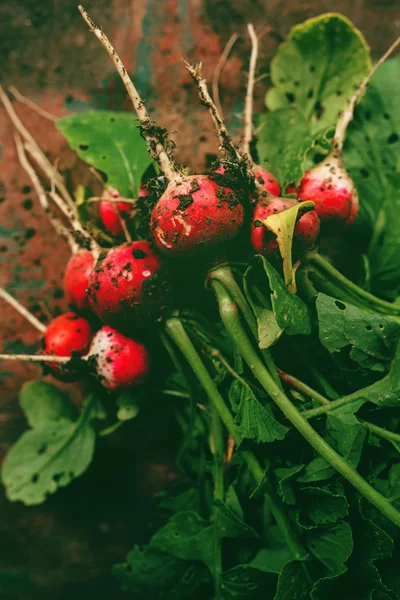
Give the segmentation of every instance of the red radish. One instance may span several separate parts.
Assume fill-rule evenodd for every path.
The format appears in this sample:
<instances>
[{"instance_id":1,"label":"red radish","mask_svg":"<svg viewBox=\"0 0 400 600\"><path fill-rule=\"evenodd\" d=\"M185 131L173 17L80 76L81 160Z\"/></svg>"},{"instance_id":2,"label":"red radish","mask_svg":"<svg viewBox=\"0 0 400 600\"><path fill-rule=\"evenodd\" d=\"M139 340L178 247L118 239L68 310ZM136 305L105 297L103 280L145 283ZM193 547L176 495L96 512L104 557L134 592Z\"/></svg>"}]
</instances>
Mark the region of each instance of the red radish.
<instances>
[{"instance_id":1,"label":"red radish","mask_svg":"<svg viewBox=\"0 0 400 600\"><path fill-rule=\"evenodd\" d=\"M296 205L296 200L277 198L269 203L258 203L253 214L253 220L251 230L251 242L254 249L257 253L266 255L276 250L278 246L275 235L259 222L274 214L282 212ZM303 247L310 247L315 241L318 235L320 224L318 216L315 210L311 210L300 217L295 227L294 236L294 240Z\"/></svg>"},{"instance_id":2,"label":"red radish","mask_svg":"<svg viewBox=\"0 0 400 600\"><path fill-rule=\"evenodd\" d=\"M100 256L90 276L87 291L91 308L104 322L119 325L131 325L135 327L141 325L141 318L153 314L165 305L169 290L169 285L163 274L163 266L162 261L148 241L134 241L113 248Z\"/></svg>"},{"instance_id":3,"label":"red radish","mask_svg":"<svg viewBox=\"0 0 400 600\"><path fill-rule=\"evenodd\" d=\"M50 356L57 356L70 357L74 355L81 356L86 354L90 346L93 335L90 323L84 318L73 312L68 312L60 315L52 320L48 326L44 335L43 342L43 353ZM50 363L49 366L53 374L62 378L71 379L75 378L75 374L68 367L65 369L58 363Z\"/></svg>"},{"instance_id":4,"label":"red radish","mask_svg":"<svg viewBox=\"0 0 400 600\"><path fill-rule=\"evenodd\" d=\"M207 175L193 175L171 181L167 188L152 211L150 226L156 243L159 249L166 253L175 254L198 250L204 250L228 241L237 235L243 225L244 211L238 196L232 189L220 186Z\"/></svg>"},{"instance_id":5,"label":"red radish","mask_svg":"<svg viewBox=\"0 0 400 600\"><path fill-rule=\"evenodd\" d=\"M67 302L80 311L89 309L89 300L86 291L88 285L89 277L93 269L95 260L91 251L86 249L82 249L72 256L67 264L66 270L64 275L63 284L64 291Z\"/></svg>"},{"instance_id":6,"label":"red radish","mask_svg":"<svg viewBox=\"0 0 400 600\"><path fill-rule=\"evenodd\" d=\"M126 219L132 214L133 202L126 202L115 188L109 187L104 190L103 197L106 198L99 203L99 216L104 228L115 236L121 236L123 233L123 228L121 224L121 218ZM148 194L145 190L141 189L139 192L139 198ZM115 200L121 197L121 201L117 202ZM107 200L107 198L111 198L114 200Z\"/></svg>"},{"instance_id":7,"label":"red radish","mask_svg":"<svg viewBox=\"0 0 400 600\"><path fill-rule=\"evenodd\" d=\"M115 390L139 384L143 381L148 373L150 366L149 356L145 346L123 335L116 330L108 326L103 326L96 334L93 339L89 352L90 360L94 362L96 372L103 386L111 390Z\"/></svg>"},{"instance_id":8,"label":"red radish","mask_svg":"<svg viewBox=\"0 0 400 600\"><path fill-rule=\"evenodd\" d=\"M344 224L346 226L352 224L357 217L359 206L358 196L354 183L344 167L340 152L334 150L326 157L324 161L305 174L297 190L297 194L301 202L302 201L312 200L315 204L315 210L322 221L331 221Z\"/></svg>"},{"instance_id":9,"label":"red radish","mask_svg":"<svg viewBox=\"0 0 400 600\"><path fill-rule=\"evenodd\" d=\"M342 151L348 125L353 118L355 105L359 100L371 78L378 68L390 55L400 42L400 36L378 61L360 85L341 114L337 124L333 140L333 149L323 161L305 174L297 191L300 201L312 200L315 204L315 209L322 221L329 221L346 226L351 225L357 218L359 207L359 201L355 186L343 163Z\"/></svg>"},{"instance_id":10,"label":"red radish","mask_svg":"<svg viewBox=\"0 0 400 600\"><path fill-rule=\"evenodd\" d=\"M256 178L266 190L270 193L275 196L280 196L281 191L280 186L278 181L270 172L265 169L257 165L252 167L252 170Z\"/></svg>"},{"instance_id":11,"label":"red radish","mask_svg":"<svg viewBox=\"0 0 400 600\"><path fill-rule=\"evenodd\" d=\"M151 227L157 246L163 251L171 254L213 246L233 238L239 231L243 223L244 211L235 192L228 187L219 186L212 178L206 175L183 176L175 167L172 158L172 145L165 130L155 124L149 115L142 100L118 54L102 30L96 26L84 9L78 6L83 18L91 30L102 44L113 61L129 95L140 122L141 132L147 143L149 153L159 165L169 184L151 213ZM214 120L218 125L218 131L224 142L224 152L238 158L238 154L216 110L212 113ZM191 73L199 81L204 97L209 96L205 82L200 77L200 70L188 66ZM98 312L105 313L102 307Z\"/></svg>"},{"instance_id":12,"label":"red radish","mask_svg":"<svg viewBox=\"0 0 400 600\"><path fill-rule=\"evenodd\" d=\"M291 194L296 195L297 193L296 189L294 185L295 184L291 184L287 186L286 190L286 194Z\"/></svg>"}]
</instances>

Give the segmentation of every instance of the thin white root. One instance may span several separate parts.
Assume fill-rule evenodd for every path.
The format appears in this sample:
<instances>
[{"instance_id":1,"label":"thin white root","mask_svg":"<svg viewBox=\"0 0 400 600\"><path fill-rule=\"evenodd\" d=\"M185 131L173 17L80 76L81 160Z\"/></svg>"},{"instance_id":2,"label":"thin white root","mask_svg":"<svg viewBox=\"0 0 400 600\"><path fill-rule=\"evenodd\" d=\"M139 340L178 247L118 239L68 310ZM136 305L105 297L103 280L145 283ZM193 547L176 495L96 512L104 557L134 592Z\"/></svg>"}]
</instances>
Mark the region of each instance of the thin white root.
<instances>
[{"instance_id":1,"label":"thin white root","mask_svg":"<svg viewBox=\"0 0 400 600\"><path fill-rule=\"evenodd\" d=\"M71 356L67 357L61 356L39 355L17 354L0 354L0 360L6 360L26 362L45 362L66 363L70 362L72 358ZM87 360L89 356L78 357L81 360Z\"/></svg>"},{"instance_id":2,"label":"thin white root","mask_svg":"<svg viewBox=\"0 0 400 600\"><path fill-rule=\"evenodd\" d=\"M26 105L38 114L43 117L55 123L58 119L54 115L43 109L38 105L34 102L28 98L24 96L13 86L9 86L9 90L16 100Z\"/></svg>"},{"instance_id":3,"label":"thin white root","mask_svg":"<svg viewBox=\"0 0 400 600\"><path fill-rule=\"evenodd\" d=\"M96 26L84 8L80 5L78 8L83 18L91 30L106 50L111 58L132 102L134 108L143 130L146 134L146 139L149 151L154 159L157 161L166 178L170 181L176 178L176 172L167 152L164 142L161 135L155 135L154 130L154 125L146 109L144 104L126 70L119 56L107 37L100 28Z\"/></svg>"},{"instance_id":4,"label":"thin white root","mask_svg":"<svg viewBox=\"0 0 400 600\"><path fill-rule=\"evenodd\" d=\"M221 149L227 153L231 159L236 159L240 160L242 156L233 141L229 133L226 128L222 118L218 110L209 93L206 81L202 75L202 64L191 65L185 61L185 65L191 75L197 86L199 91L200 99L208 109L214 123L215 127L220 143Z\"/></svg>"},{"instance_id":5,"label":"thin white root","mask_svg":"<svg viewBox=\"0 0 400 600\"><path fill-rule=\"evenodd\" d=\"M251 157L250 146L253 136L253 106L254 96L255 76L258 53L258 39L252 24L248 24L247 28L252 42L252 48L250 60L248 79L247 89L245 101L244 122L244 134L242 146L242 152L247 156L251 163Z\"/></svg>"},{"instance_id":6,"label":"thin white root","mask_svg":"<svg viewBox=\"0 0 400 600\"><path fill-rule=\"evenodd\" d=\"M22 316L36 328L40 333L44 333L46 331L47 327L40 321L29 311L23 306L12 296L2 288L0 288L0 296Z\"/></svg>"},{"instance_id":7,"label":"thin white root","mask_svg":"<svg viewBox=\"0 0 400 600\"><path fill-rule=\"evenodd\" d=\"M333 141L333 147L340 152L342 151L348 125L353 118L355 106L364 92L371 79L377 70L387 59L390 56L400 43L400 35L377 62L373 67L367 76L360 85L355 93L350 100L347 106L342 113L337 124Z\"/></svg>"},{"instance_id":8,"label":"thin white root","mask_svg":"<svg viewBox=\"0 0 400 600\"><path fill-rule=\"evenodd\" d=\"M50 175L52 172L52 177L55 178L58 189L63 196L66 202L72 207L74 207L73 200L65 186L63 178L59 172L54 172L54 167L42 151L33 137L25 127L15 111L11 102L0 84L0 99L11 121L26 143L31 149L31 154L47 176L51 179Z\"/></svg>"},{"instance_id":9,"label":"thin white root","mask_svg":"<svg viewBox=\"0 0 400 600\"><path fill-rule=\"evenodd\" d=\"M219 88L219 83L222 72L225 66L230 53L234 45L239 37L239 33L233 33L229 39L223 51L215 68L212 79L212 94L213 100L222 119L223 117L223 111L222 106L220 101Z\"/></svg>"},{"instance_id":10,"label":"thin white root","mask_svg":"<svg viewBox=\"0 0 400 600\"><path fill-rule=\"evenodd\" d=\"M96 202L105 202L103 201L116 203L123 202L128 204L132 204L133 207L137 204L137 200L121 198L115 198L109 197L105 198L104 196L102 197L97 197L95 196L88 199L87 202L91 203Z\"/></svg>"},{"instance_id":11,"label":"thin white root","mask_svg":"<svg viewBox=\"0 0 400 600\"><path fill-rule=\"evenodd\" d=\"M57 234L65 238L69 244L70 247L73 254L77 252L79 248L78 244L75 241L70 231L62 224L60 220L51 214L46 193L35 171L29 162L25 153L22 141L19 134L15 132L14 137L19 161L21 166L28 175L37 194L42 208L48 217Z\"/></svg>"},{"instance_id":12,"label":"thin white root","mask_svg":"<svg viewBox=\"0 0 400 600\"><path fill-rule=\"evenodd\" d=\"M208 109L214 123L222 151L228 154L229 158L234 161L246 158L235 145L213 101L210 96L206 81L202 76L201 69L201 64L193 66L185 61L186 68L188 69L198 88L200 98L203 103ZM253 179L257 195L264 198L269 197L273 198L273 195L265 189L263 185L255 178L251 169L252 165L248 160L248 175Z\"/></svg>"},{"instance_id":13,"label":"thin white root","mask_svg":"<svg viewBox=\"0 0 400 600\"><path fill-rule=\"evenodd\" d=\"M70 210L76 212L76 207L74 202L65 185L63 178L54 165L50 162L37 145L25 142L24 146L26 150L35 161L49 180L52 185L55 185L62 197L64 202Z\"/></svg>"}]
</instances>

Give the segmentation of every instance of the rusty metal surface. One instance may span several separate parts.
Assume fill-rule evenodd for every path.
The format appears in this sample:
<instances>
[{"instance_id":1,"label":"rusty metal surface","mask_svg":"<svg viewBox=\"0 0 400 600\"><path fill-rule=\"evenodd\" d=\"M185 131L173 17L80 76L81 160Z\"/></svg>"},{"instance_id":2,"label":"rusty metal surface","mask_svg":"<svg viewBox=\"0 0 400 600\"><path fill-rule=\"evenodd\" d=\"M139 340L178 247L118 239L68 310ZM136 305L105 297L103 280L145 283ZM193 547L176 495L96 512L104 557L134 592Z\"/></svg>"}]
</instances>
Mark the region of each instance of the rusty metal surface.
<instances>
[{"instance_id":1,"label":"rusty metal surface","mask_svg":"<svg viewBox=\"0 0 400 600\"><path fill-rule=\"evenodd\" d=\"M242 34L226 65L221 81L221 99L232 130L238 130L246 80L245 66L249 50L245 32L246 22L253 21L258 31L270 26L272 31L262 37L259 72L265 72L279 42L293 25L307 18L333 9L346 15L360 28L373 49L373 56L379 56L400 32L400 9L398 0L338 0L333 4L326 0L112 0L88 0L85 6L95 21L104 27L136 81L154 117L171 131L177 146L177 159L195 170L204 168L208 158L217 152L217 142L209 117L197 101L196 93L182 61L203 61L205 77L211 77L225 43L234 31ZM83 101L95 106L131 109L108 57L81 19L74 0L3 0L0 7L0 57L2 85L12 84L57 117L66 115ZM44 301L51 311L64 310L66 306L60 286L63 270L69 255L67 246L57 238L43 214L26 176L18 166L11 128L4 111L0 107L0 135L2 159L0 166L0 282L40 318L45 318L38 300ZM135 540L134 532L127 534L127 520L115 518L108 550L95 550L105 539L92 527L101 527L103 512L94 523L83 524L71 508L73 515L65 516L64 504L52 500L48 506L31 509L9 505L1 498L1 508L15 524L14 530L0 527L0 532L12 545L13 563L22 567L32 561L35 544L46 550L42 561L36 555L32 574L40 586L42 598L58 595L66 582L75 577L79 582L98 580L102 571L120 558ZM40 376L40 369L32 365L0 363L0 459L25 426L17 405L18 390L24 381ZM75 159L52 124L25 106L16 104L18 112L30 131L53 161L59 161L60 168L73 168ZM11 352L34 351L39 335L3 302L0 307L0 338L2 350ZM80 483L65 492L68 502L78 502L78 493L89 489ZM256 105L261 111L266 87L263 81L257 88ZM149 470L140 463L136 480L142 481ZM90 482L101 487L95 472ZM115 457L120 451L111 446L108 451ZM53 579L49 574L46 564L55 570ZM128 498L135 498L135 491L130 488ZM114 499L116 511L123 507Z\"/></svg>"}]
</instances>

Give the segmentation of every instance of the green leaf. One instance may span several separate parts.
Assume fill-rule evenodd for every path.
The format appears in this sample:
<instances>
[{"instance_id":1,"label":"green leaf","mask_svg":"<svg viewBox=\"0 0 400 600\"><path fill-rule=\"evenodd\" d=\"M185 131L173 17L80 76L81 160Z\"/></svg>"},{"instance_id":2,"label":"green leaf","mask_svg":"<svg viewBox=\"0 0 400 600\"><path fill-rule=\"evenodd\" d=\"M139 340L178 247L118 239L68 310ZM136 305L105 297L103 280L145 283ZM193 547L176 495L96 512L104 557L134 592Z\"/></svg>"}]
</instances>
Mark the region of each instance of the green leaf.
<instances>
[{"instance_id":1,"label":"green leaf","mask_svg":"<svg viewBox=\"0 0 400 600\"><path fill-rule=\"evenodd\" d=\"M368 222L373 232L373 242L368 254L370 265L372 288L378 294L394 299L400 292L400 264L398 259L400 247L400 226L398 217L400 204L400 163L399 159L400 137L400 55L383 64L374 75L366 93L355 112L355 120L350 124L344 151L345 166L349 171L356 185L360 199L361 218Z\"/></svg>"},{"instance_id":2,"label":"green leaf","mask_svg":"<svg viewBox=\"0 0 400 600\"><path fill-rule=\"evenodd\" d=\"M283 193L290 184L298 184L305 171L305 161L310 150L314 147L316 143L321 144L329 151L330 145L326 137L331 130L327 129L322 133L312 135L309 123L302 112L293 106L266 113L260 117L259 121L258 146L257 145L261 165L269 168L278 179Z\"/></svg>"},{"instance_id":3,"label":"green leaf","mask_svg":"<svg viewBox=\"0 0 400 600\"><path fill-rule=\"evenodd\" d=\"M294 467L286 468L277 468L274 472L277 479L278 487L278 491L284 502L288 504L294 505L296 503L296 499L292 484L292 480L304 467L303 463Z\"/></svg>"},{"instance_id":4,"label":"green leaf","mask_svg":"<svg viewBox=\"0 0 400 600\"><path fill-rule=\"evenodd\" d=\"M263 350L268 348L275 343L279 339L283 332L277 321L271 306L266 306L267 302L263 295L261 300L258 294L257 299L254 292L259 290L254 290L251 283L250 277L253 267L249 266L245 273L243 280L246 297L252 308L257 321L257 328L259 348Z\"/></svg>"},{"instance_id":5,"label":"green leaf","mask_svg":"<svg viewBox=\"0 0 400 600\"><path fill-rule=\"evenodd\" d=\"M140 411L140 407L138 403L138 398L130 392L126 391L119 395L117 399L117 404L118 408L117 417L120 421L124 421L129 420L134 418L138 415Z\"/></svg>"},{"instance_id":6,"label":"green leaf","mask_svg":"<svg viewBox=\"0 0 400 600\"><path fill-rule=\"evenodd\" d=\"M298 203L294 206L281 212L272 215L264 219L260 219L260 222L271 231L274 233L282 259L285 283L290 293L294 294L296 291L295 270L292 263L292 246L295 227L297 222L301 217L305 213L313 210L315 206L313 202L309 201Z\"/></svg>"},{"instance_id":7,"label":"green leaf","mask_svg":"<svg viewBox=\"0 0 400 600\"><path fill-rule=\"evenodd\" d=\"M89 396L82 412L78 419L73 421L65 416L66 411L64 403L60 403L60 413L46 411L41 414L35 409L34 402L25 395L23 404L28 405L29 417L33 425L32 429L24 433L9 451L3 464L2 477L8 498L13 501L21 501L27 505L39 504L45 501L48 495L56 492L58 488L66 486L87 469L93 458L95 443L95 433L90 423L91 419L96 417L97 405L95 396Z\"/></svg>"},{"instance_id":8,"label":"green leaf","mask_svg":"<svg viewBox=\"0 0 400 600\"><path fill-rule=\"evenodd\" d=\"M61 419L75 419L77 415L77 411L73 404L69 401L67 394L55 386L43 381L29 381L22 386L19 397L19 401L21 408L24 413L30 427L34 428L51 423L53 423Z\"/></svg>"},{"instance_id":9,"label":"green leaf","mask_svg":"<svg viewBox=\"0 0 400 600\"><path fill-rule=\"evenodd\" d=\"M234 538L257 538L259 537L255 530L244 522L243 518L237 514L226 504L220 500L216 500L215 503L216 510L215 511L214 521L218 535L221 538L225 537Z\"/></svg>"},{"instance_id":10,"label":"green leaf","mask_svg":"<svg viewBox=\"0 0 400 600\"><path fill-rule=\"evenodd\" d=\"M236 398L240 398L240 402L236 418L240 434L245 439L250 439L258 443L271 442L284 439L285 436L289 429L277 421L274 416L272 409L268 404L263 404L258 400L250 386L237 380L231 384L235 386L235 390Z\"/></svg>"},{"instance_id":11,"label":"green leaf","mask_svg":"<svg viewBox=\"0 0 400 600\"><path fill-rule=\"evenodd\" d=\"M279 48L271 64L271 76L273 87L268 91L266 101L267 107L272 111L289 106L297 107L310 123L312 133L335 124L339 113L344 108L358 86L370 70L370 60L368 47L361 33L342 15L329 13L308 20L292 29L287 39Z\"/></svg>"},{"instance_id":12,"label":"green leaf","mask_svg":"<svg viewBox=\"0 0 400 600\"><path fill-rule=\"evenodd\" d=\"M345 522L340 522L323 529L311 529L307 535L307 546L312 554L326 567L329 573L334 575L342 573L344 564L351 555L353 548L353 541L351 528L349 524Z\"/></svg>"},{"instance_id":13,"label":"green leaf","mask_svg":"<svg viewBox=\"0 0 400 600\"><path fill-rule=\"evenodd\" d=\"M271 298L272 308L278 325L289 335L300 335L298 334L309 335L311 332L311 321L307 306L297 295L289 293L283 281L276 271L272 266L264 257L258 256L258 257L268 278L271 291Z\"/></svg>"},{"instance_id":14,"label":"green leaf","mask_svg":"<svg viewBox=\"0 0 400 600\"><path fill-rule=\"evenodd\" d=\"M336 472L334 470L322 457L318 456L309 463L306 467L304 473L300 475L297 479L298 482L305 483L327 480Z\"/></svg>"},{"instance_id":15,"label":"green leaf","mask_svg":"<svg viewBox=\"0 0 400 600\"><path fill-rule=\"evenodd\" d=\"M308 486L301 488L300 510L298 517L299 524L304 528L312 528L321 525L326 525L334 523L348 514L349 506L342 489L334 490L326 488Z\"/></svg>"},{"instance_id":16,"label":"green leaf","mask_svg":"<svg viewBox=\"0 0 400 600\"><path fill-rule=\"evenodd\" d=\"M390 468L388 480L390 497L392 502L394 502L400 499L400 463L396 463Z\"/></svg>"},{"instance_id":17,"label":"green leaf","mask_svg":"<svg viewBox=\"0 0 400 600\"><path fill-rule=\"evenodd\" d=\"M190 511L174 514L165 526L156 532L152 538L150 544L151 548L171 555L178 559L203 562L212 572L213 568L214 552L214 545L213 526L203 519L197 514Z\"/></svg>"},{"instance_id":18,"label":"green leaf","mask_svg":"<svg viewBox=\"0 0 400 600\"><path fill-rule=\"evenodd\" d=\"M141 136L137 121L131 113L115 112L100 110L82 113L63 118L57 121L57 127L67 140L71 148L76 151L79 157L86 162L107 175L107 185L116 188L122 196L129 198L137 198L142 176L152 162L148 154L145 142Z\"/></svg>"},{"instance_id":19,"label":"green leaf","mask_svg":"<svg viewBox=\"0 0 400 600\"><path fill-rule=\"evenodd\" d=\"M222 573L220 577L221 587L221 600L257 600L267 600L273 597L267 592L274 588L276 577L268 572L258 569L251 565L239 565L229 570Z\"/></svg>"},{"instance_id":20,"label":"green leaf","mask_svg":"<svg viewBox=\"0 0 400 600\"><path fill-rule=\"evenodd\" d=\"M278 579L278 585L274 600L300 600L307 597L309 593L310 584L304 568L306 562L297 560L286 563L283 567Z\"/></svg>"},{"instance_id":21,"label":"green leaf","mask_svg":"<svg viewBox=\"0 0 400 600\"><path fill-rule=\"evenodd\" d=\"M328 414L327 419L327 430L330 436L334 440L337 451L341 454L352 467L357 468L361 455L366 434L366 428L358 421L354 415L333 415Z\"/></svg>"},{"instance_id":22,"label":"green leaf","mask_svg":"<svg viewBox=\"0 0 400 600\"><path fill-rule=\"evenodd\" d=\"M362 310L348 303L342 302L324 294L318 294L316 303L319 325L319 337L321 342L330 353L339 354L344 349L350 349L349 355L352 360L358 363L361 367L375 371L386 371L394 354L400 334L400 324L393 320L378 314Z\"/></svg>"},{"instance_id":23,"label":"green leaf","mask_svg":"<svg viewBox=\"0 0 400 600\"><path fill-rule=\"evenodd\" d=\"M177 559L170 555L159 552L147 546L144 550L135 549L128 554L125 563L114 565L113 574L119 581L122 590L131 592L141 600L154 600L158 599L173 600L184 600L197 597L197 591L209 583L211 578L207 568L200 563Z\"/></svg>"},{"instance_id":24,"label":"green leaf","mask_svg":"<svg viewBox=\"0 0 400 600\"><path fill-rule=\"evenodd\" d=\"M303 114L296 107L281 109L262 115L259 122L258 147L261 165L269 166L272 172L279 180L282 190L286 190L289 184L297 184L303 176L303 165L307 151L312 144L309 124Z\"/></svg>"},{"instance_id":25,"label":"green leaf","mask_svg":"<svg viewBox=\"0 0 400 600\"><path fill-rule=\"evenodd\" d=\"M259 551L251 562L252 566L269 573L274 573L279 575L284 565L292 559L292 553L284 542L282 546L273 548L265 547L260 550Z\"/></svg>"}]
</instances>

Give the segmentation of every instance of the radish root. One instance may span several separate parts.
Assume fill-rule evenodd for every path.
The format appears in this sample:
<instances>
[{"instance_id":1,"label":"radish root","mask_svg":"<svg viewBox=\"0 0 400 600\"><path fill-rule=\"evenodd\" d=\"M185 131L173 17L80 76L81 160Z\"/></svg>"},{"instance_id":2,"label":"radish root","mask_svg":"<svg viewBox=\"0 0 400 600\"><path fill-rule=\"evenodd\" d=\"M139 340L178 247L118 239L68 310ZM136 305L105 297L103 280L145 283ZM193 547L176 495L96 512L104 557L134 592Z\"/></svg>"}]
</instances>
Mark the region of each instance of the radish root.
<instances>
[{"instance_id":1,"label":"radish root","mask_svg":"<svg viewBox=\"0 0 400 600\"><path fill-rule=\"evenodd\" d=\"M250 146L253 136L253 108L254 98L255 76L258 53L258 39L252 24L248 24L247 28L252 42L252 48L250 60L248 79L247 89L245 101L244 122L244 136L242 146L242 151L248 158L250 162L252 162Z\"/></svg>"},{"instance_id":2,"label":"radish root","mask_svg":"<svg viewBox=\"0 0 400 600\"><path fill-rule=\"evenodd\" d=\"M41 333L45 333L47 327L29 311L23 306L12 296L4 289L0 287L0 296L22 316L29 322Z\"/></svg>"},{"instance_id":3,"label":"radish root","mask_svg":"<svg viewBox=\"0 0 400 600\"><path fill-rule=\"evenodd\" d=\"M169 156L168 142L166 145L166 132L160 128L156 126L150 117L138 92L127 72L119 56L107 37L101 29L96 26L84 8L80 5L78 8L84 20L105 49L111 58L131 100L141 125L142 131L146 140L149 152L153 158L159 165L166 178L170 181L177 178L177 173L172 161Z\"/></svg>"},{"instance_id":4,"label":"radish root","mask_svg":"<svg viewBox=\"0 0 400 600\"><path fill-rule=\"evenodd\" d=\"M213 100L222 119L223 117L223 111L222 106L220 101L219 88L219 83L221 75L226 63L230 53L234 45L239 37L239 33L234 33L229 39L220 57L213 74L212 81L212 94Z\"/></svg>"}]
</instances>

